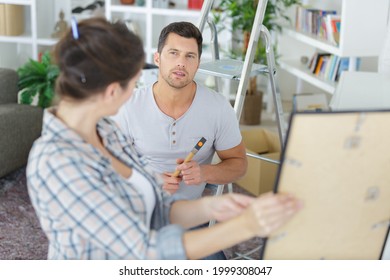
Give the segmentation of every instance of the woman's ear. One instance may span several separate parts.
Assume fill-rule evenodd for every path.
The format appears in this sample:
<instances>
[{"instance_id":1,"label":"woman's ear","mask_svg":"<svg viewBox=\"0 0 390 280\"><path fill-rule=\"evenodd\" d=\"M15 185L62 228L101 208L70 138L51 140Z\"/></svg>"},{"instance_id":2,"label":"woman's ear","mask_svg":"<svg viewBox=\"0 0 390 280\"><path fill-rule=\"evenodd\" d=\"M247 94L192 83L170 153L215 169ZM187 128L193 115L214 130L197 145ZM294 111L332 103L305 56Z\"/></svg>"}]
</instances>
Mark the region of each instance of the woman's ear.
<instances>
[{"instance_id":1,"label":"woman's ear","mask_svg":"<svg viewBox=\"0 0 390 280\"><path fill-rule=\"evenodd\" d=\"M121 93L121 88L119 84L119 83L116 82L114 83L109 84L103 94L103 99L106 101L112 100L114 98L119 94Z\"/></svg>"}]
</instances>

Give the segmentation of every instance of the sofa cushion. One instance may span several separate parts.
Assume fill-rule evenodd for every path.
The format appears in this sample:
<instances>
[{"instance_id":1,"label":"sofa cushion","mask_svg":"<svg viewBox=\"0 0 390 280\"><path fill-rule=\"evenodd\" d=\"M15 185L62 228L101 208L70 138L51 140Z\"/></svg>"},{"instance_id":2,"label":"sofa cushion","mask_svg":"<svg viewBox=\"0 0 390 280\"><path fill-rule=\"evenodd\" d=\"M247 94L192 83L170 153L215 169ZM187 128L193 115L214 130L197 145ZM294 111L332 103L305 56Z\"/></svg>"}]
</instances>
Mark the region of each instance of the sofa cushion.
<instances>
[{"instance_id":1,"label":"sofa cushion","mask_svg":"<svg viewBox=\"0 0 390 280\"><path fill-rule=\"evenodd\" d=\"M16 71L11 69L1 68L0 69L0 104L13 103L17 103L17 99L18 87L17 85L18 81L18 75Z\"/></svg>"}]
</instances>

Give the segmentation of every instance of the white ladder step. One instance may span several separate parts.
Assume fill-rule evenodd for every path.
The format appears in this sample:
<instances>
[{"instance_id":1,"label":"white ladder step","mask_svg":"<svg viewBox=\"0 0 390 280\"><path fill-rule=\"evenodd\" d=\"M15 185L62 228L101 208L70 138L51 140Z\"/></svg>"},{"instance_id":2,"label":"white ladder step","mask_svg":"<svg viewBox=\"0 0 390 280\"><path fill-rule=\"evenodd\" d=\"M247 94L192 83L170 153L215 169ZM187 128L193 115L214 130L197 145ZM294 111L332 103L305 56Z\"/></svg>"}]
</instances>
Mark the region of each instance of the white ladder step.
<instances>
[{"instance_id":1,"label":"white ladder step","mask_svg":"<svg viewBox=\"0 0 390 280\"><path fill-rule=\"evenodd\" d=\"M234 80L239 80L241 76L244 62L239 60L229 59L221 59L202 63L200 65L198 71L200 73L214 76ZM265 74L269 73L268 67L266 65L262 65L253 63L251 71L250 76L255 76L261 74Z\"/></svg>"}]
</instances>

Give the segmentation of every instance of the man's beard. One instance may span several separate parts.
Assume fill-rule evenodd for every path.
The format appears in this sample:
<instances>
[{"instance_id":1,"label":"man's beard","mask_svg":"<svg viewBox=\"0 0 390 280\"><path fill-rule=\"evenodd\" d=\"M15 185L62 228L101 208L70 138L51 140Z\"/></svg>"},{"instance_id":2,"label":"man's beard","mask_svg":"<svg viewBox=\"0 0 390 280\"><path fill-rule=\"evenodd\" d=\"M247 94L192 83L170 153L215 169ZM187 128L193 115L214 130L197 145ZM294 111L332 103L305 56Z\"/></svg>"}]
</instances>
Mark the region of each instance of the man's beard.
<instances>
[{"instance_id":1,"label":"man's beard","mask_svg":"<svg viewBox=\"0 0 390 280\"><path fill-rule=\"evenodd\" d=\"M187 79L178 81L170 76L175 74L172 73L166 77L163 76L163 78L167 83L170 86L176 89L180 89L185 87L191 83L192 83L192 79ZM186 77L188 77L188 75L186 72Z\"/></svg>"}]
</instances>

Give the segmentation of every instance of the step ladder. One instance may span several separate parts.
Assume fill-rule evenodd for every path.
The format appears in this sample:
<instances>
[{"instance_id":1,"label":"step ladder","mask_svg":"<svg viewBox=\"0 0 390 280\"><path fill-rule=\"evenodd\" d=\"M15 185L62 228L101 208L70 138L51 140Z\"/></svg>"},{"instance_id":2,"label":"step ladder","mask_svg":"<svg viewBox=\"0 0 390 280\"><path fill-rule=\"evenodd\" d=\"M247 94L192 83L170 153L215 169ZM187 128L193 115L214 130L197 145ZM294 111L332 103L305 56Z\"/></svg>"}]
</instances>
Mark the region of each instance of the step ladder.
<instances>
[{"instance_id":1,"label":"step ladder","mask_svg":"<svg viewBox=\"0 0 390 280\"><path fill-rule=\"evenodd\" d=\"M262 74L267 74L269 78L274 104L281 148L283 149L286 135L286 127L280 94L276 89L275 79L276 71L273 49L271 45L271 37L267 28L262 24L266 7L268 0L259 0L247 50L244 61L228 59L220 59L218 46L217 31L214 23L209 15L215 0L205 0L202 7L200 20L197 27L203 32L206 22L208 23L211 33L212 62L201 63L197 72L223 79L238 80L239 84L235 99L234 108L237 119L240 120L241 115L250 77ZM266 48L267 65L254 64L254 58L260 37L264 40L264 44ZM255 154L247 153L247 156L276 164L280 162ZM251 259L249 256L256 251L261 250L263 243L259 247L243 254L238 254L236 258ZM224 185L219 185L216 192L216 196L222 194ZM228 184L229 188L229 192L232 192L232 184ZM216 221L210 221L210 226L214 225Z\"/></svg>"},{"instance_id":2,"label":"step ladder","mask_svg":"<svg viewBox=\"0 0 390 280\"><path fill-rule=\"evenodd\" d=\"M220 59L218 47L217 32L215 25L209 15L215 0L205 0L202 7L200 19L198 25L199 29L203 32L206 21L210 27L211 33L211 39L212 61L200 64L198 72L219 78L223 78L233 80L238 80L239 83L234 104L234 108L238 120L240 119L246 94L248 88L249 78L261 74L267 74L269 78L275 110L281 148L283 148L287 131L282 105L280 93L276 89L275 79L276 71L273 49L271 45L271 37L267 28L262 24L266 7L268 0L259 0L247 50L244 62L238 60L226 59ZM266 48L267 65L260 65L253 62L260 36L264 39L264 44ZM278 163L267 158L251 154L247 154L248 156L276 163Z\"/></svg>"}]
</instances>

